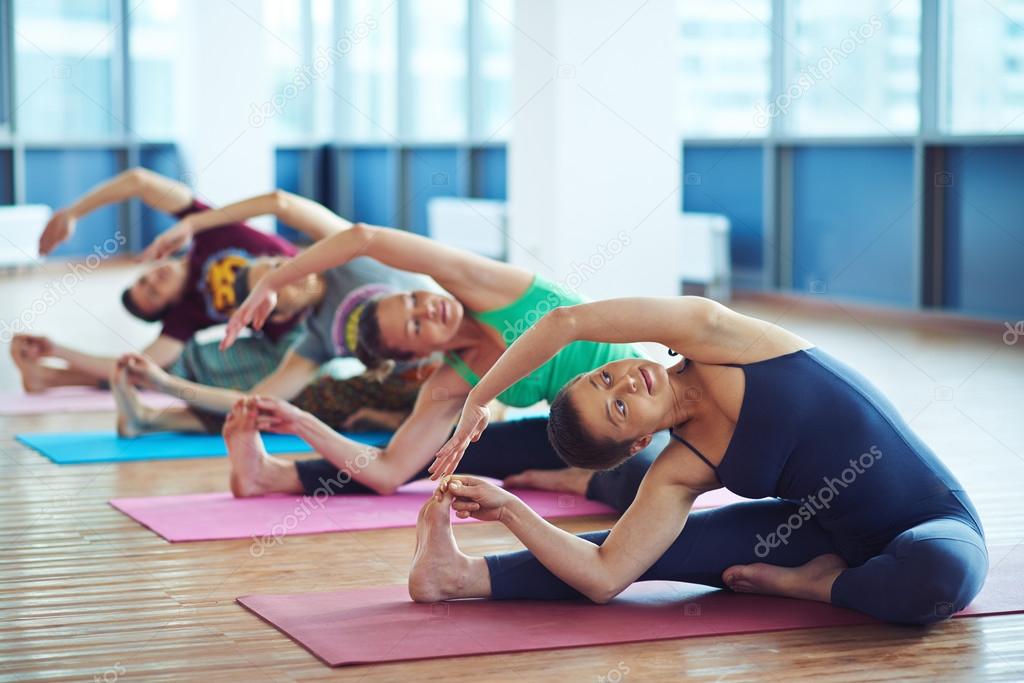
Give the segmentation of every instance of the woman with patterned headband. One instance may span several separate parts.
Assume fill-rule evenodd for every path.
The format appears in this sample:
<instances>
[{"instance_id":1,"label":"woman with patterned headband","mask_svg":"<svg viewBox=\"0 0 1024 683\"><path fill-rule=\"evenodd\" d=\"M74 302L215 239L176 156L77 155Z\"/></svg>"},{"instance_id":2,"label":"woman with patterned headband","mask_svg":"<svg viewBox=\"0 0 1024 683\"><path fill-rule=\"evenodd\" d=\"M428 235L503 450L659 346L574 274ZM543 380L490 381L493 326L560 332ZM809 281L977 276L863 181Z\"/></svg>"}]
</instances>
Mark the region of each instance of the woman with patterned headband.
<instances>
[{"instance_id":1,"label":"woman with patterned headband","mask_svg":"<svg viewBox=\"0 0 1024 683\"><path fill-rule=\"evenodd\" d=\"M440 355L444 364L424 383L412 413L384 449L370 448L339 435L314 416L280 400L259 397L237 403L224 429L233 470L232 483L236 495L260 495L268 493L390 493L409 480L422 477L433 452L445 441L465 396L511 342L553 309L582 301L578 295L521 268L453 248L401 230L356 224L336 238L328 238L267 274L256 284L230 321L223 345L228 347L248 322L261 329L291 283L367 255L392 267L431 276L450 295L420 290L373 296L334 329L368 366L386 374L395 364ZM645 462L664 444L660 441L621 470L594 474L580 469L566 469L546 439L546 417L500 422L467 452L467 472L504 479L507 484L571 492L605 502L621 510L628 506L646 469ZM566 348L555 358L497 398L507 406L524 407L552 399L566 381L605 362L642 356L636 346L586 342ZM294 462L270 456L265 451L258 430L297 434L311 444L325 459ZM296 202L288 219L293 223L323 220L323 208L310 201ZM234 207L233 215L251 217L258 214L258 205Z\"/></svg>"}]
</instances>

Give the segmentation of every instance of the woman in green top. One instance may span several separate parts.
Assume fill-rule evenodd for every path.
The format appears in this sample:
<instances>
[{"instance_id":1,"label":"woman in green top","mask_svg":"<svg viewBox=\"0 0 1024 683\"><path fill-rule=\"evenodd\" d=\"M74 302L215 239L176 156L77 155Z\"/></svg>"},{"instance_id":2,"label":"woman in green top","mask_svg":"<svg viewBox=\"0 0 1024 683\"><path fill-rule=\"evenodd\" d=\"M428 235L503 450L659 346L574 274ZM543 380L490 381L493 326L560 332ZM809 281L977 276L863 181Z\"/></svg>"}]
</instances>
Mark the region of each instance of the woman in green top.
<instances>
[{"instance_id":1,"label":"woman in green top","mask_svg":"<svg viewBox=\"0 0 1024 683\"><path fill-rule=\"evenodd\" d=\"M384 449L371 448L344 438L312 416L284 402L262 397L237 403L224 429L232 465L232 487L237 496L284 492L313 494L363 492L390 493L406 482L427 474L425 467L448 436L468 392L514 340L552 309L581 302L578 296L522 268L467 252L401 230L356 224L352 228L320 242L262 277L230 320L222 347L230 346L245 325L260 329L274 309L278 290L306 275L338 266L360 256L369 256L391 267L430 276L451 296L428 291L401 292L373 299L347 317L348 323L334 330L336 344L360 349L360 358L369 367L386 371L389 363L442 353L445 363L424 383L412 413ZM467 471L498 478L525 471L522 476L506 479L507 483L584 494L624 510L631 501L649 461L642 457L629 470L594 474L585 470L566 470L546 439L546 418L510 421L469 449ZM581 342L571 345L497 398L506 405L523 407L554 398L560 388L574 376L614 360L641 356L633 345ZM294 463L266 455L257 430L293 433L308 441L325 459Z\"/></svg>"}]
</instances>

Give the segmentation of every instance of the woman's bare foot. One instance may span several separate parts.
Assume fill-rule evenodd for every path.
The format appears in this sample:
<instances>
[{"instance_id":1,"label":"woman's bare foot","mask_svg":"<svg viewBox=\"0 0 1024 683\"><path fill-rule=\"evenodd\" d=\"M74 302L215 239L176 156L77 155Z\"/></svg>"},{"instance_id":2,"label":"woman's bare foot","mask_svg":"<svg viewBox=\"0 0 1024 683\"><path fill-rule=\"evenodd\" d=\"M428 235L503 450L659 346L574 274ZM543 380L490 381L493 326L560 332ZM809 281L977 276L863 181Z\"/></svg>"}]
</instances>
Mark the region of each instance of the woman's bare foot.
<instances>
[{"instance_id":1,"label":"woman's bare foot","mask_svg":"<svg viewBox=\"0 0 1024 683\"><path fill-rule=\"evenodd\" d=\"M151 420L151 409L147 407L141 402L135 389L128 380L126 368L117 367L111 375L110 388L117 407L117 434L124 438L133 438L146 432Z\"/></svg>"},{"instance_id":2,"label":"woman's bare foot","mask_svg":"<svg viewBox=\"0 0 1024 683\"><path fill-rule=\"evenodd\" d=\"M304 492L293 462L268 455L256 426L256 408L243 399L237 402L227 417L222 433L227 446L230 468L230 487L234 497L250 497L276 493L300 493Z\"/></svg>"},{"instance_id":3,"label":"woman's bare foot","mask_svg":"<svg viewBox=\"0 0 1024 683\"><path fill-rule=\"evenodd\" d=\"M48 369L29 353L29 343L16 337L11 343L10 352L12 359L19 371L24 391L28 393L38 393L50 388L46 380L46 373Z\"/></svg>"},{"instance_id":4,"label":"woman's bare foot","mask_svg":"<svg viewBox=\"0 0 1024 683\"><path fill-rule=\"evenodd\" d=\"M565 468L554 470L526 470L519 474L508 477L503 482L505 488L524 488L575 494L581 496L585 496L593 472L582 468Z\"/></svg>"},{"instance_id":5,"label":"woman's bare foot","mask_svg":"<svg viewBox=\"0 0 1024 683\"><path fill-rule=\"evenodd\" d=\"M488 597L490 592L489 575L484 558L471 558L459 550L453 533L450 518L451 494L435 493L421 508L417 524L417 543L408 583L409 596L416 602L436 602L453 598Z\"/></svg>"},{"instance_id":6,"label":"woman's bare foot","mask_svg":"<svg viewBox=\"0 0 1024 683\"><path fill-rule=\"evenodd\" d=\"M767 594L829 603L831 599L831 588L834 581L849 565L837 554L826 554L816 557L802 566L790 568L763 563L731 566L723 572L723 582L732 590L737 592Z\"/></svg>"}]
</instances>

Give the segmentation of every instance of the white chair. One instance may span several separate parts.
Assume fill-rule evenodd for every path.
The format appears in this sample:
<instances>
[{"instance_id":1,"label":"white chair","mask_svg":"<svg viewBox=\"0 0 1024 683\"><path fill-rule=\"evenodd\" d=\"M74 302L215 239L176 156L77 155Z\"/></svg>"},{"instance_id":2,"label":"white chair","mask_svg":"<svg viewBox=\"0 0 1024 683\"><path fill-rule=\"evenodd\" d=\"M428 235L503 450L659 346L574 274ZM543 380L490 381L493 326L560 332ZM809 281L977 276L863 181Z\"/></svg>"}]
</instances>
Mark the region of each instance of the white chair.
<instances>
[{"instance_id":1,"label":"white chair","mask_svg":"<svg viewBox=\"0 0 1024 683\"><path fill-rule=\"evenodd\" d=\"M21 266L38 263L38 241L52 213L51 207L44 205L16 205L14 206L0 206L0 268L15 268Z\"/></svg>"},{"instance_id":2,"label":"white chair","mask_svg":"<svg viewBox=\"0 0 1024 683\"><path fill-rule=\"evenodd\" d=\"M683 236L685 246L682 256L682 276L685 291L687 284L698 284L704 286L704 296L720 301L728 301L731 295L730 236L730 221L726 216L708 213L684 213L680 214L680 229Z\"/></svg>"},{"instance_id":3,"label":"white chair","mask_svg":"<svg viewBox=\"0 0 1024 683\"><path fill-rule=\"evenodd\" d=\"M461 248L498 260L505 260L508 254L507 241L507 211L505 202L496 200L460 198L456 197L436 197L429 200L427 206L428 229L430 237L442 243Z\"/></svg>"}]
</instances>

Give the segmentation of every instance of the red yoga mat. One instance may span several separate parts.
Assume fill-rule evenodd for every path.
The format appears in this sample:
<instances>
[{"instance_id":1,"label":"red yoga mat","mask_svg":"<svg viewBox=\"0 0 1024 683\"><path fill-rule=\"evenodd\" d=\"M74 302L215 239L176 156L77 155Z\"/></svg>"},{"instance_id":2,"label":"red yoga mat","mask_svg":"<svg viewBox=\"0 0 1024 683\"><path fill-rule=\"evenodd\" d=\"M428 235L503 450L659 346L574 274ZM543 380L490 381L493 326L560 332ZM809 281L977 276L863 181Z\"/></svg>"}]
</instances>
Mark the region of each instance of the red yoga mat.
<instances>
[{"instance_id":1,"label":"red yoga mat","mask_svg":"<svg viewBox=\"0 0 1024 683\"><path fill-rule=\"evenodd\" d=\"M26 415L60 413L95 412L115 411L116 407L112 394L108 391L85 387L68 387L48 390L37 394L0 394L0 415ZM141 392L140 399L148 406L161 409L185 405L181 400L168 395L151 392Z\"/></svg>"},{"instance_id":2,"label":"red yoga mat","mask_svg":"<svg viewBox=\"0 0 1024 683\"><path fill-rule=\"evenodd\" d=\"M411 603L404 586L288 595L254 595L239 597L237 601L331 666L387 662L470 655L539 650L692 637L879 623L866 615L822 603L737 593L683 583L646 582L635 584L608 605L601 606L583 601L502 601L468 600L432 604ZM957 618L1024 612L1024 545L990 548L992 568L982 593Z\"/></svg>"},{"instance_id":3,"label":"red yoga mat","mask_svg":"<svg viewBox=\"0 0 1024 683\"><path fill-rule=\"evenodd\" d=\"M415 526L420 508L436 487L436 482L425 480L403 486L396 494L388 496L368 494L339 495L327 497L281 496L236 499L229 493L220 493L113 499L109 504L171 542L251 538L256 541L275 539L281 536ZM615 510L605 505L579 496L531 490L516 490L516 494L542 516L550 518L613 514ZM709 507L744 500L722 489L700 496L697 507ZM476 521L454 518L457 523Z\"/></svg>"}]
</instances>

